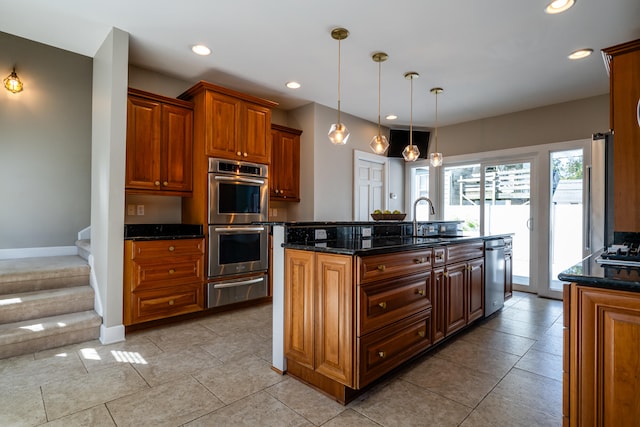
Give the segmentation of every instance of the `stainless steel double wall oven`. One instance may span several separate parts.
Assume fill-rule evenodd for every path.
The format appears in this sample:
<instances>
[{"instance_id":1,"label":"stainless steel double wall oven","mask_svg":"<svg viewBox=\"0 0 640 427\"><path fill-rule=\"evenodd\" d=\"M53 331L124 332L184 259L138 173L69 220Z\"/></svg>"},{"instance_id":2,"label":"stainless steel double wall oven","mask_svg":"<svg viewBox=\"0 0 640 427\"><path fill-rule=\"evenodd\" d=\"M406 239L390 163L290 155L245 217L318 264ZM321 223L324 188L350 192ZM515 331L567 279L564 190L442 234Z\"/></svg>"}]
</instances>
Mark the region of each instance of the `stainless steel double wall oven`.
<instances>
[{"instance_id":1,"label":"stainless steel double wall oven","mask_svg":"<svg viewBox=\"0 0 640 427\"><path fill-rule=\"evenodd\" d=\"M208 172L208 204L209 248L207 296L207 307L214 307L262 297L268 295L268 226L259 223L268 221L268 165L210 158Z\"/></svg>"}]
</instances>

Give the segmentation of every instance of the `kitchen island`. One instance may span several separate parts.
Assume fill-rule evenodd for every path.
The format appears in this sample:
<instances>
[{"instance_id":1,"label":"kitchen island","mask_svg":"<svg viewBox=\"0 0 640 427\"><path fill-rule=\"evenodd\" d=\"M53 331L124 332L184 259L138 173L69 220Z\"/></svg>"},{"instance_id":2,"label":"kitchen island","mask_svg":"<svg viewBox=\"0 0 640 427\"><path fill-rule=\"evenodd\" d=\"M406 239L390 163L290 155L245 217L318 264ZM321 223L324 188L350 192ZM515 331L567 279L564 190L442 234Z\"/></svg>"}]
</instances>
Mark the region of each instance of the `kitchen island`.
<instances>
[{"instance_id":1,"label":"kitchen island","mask_svg":"<svg viewBox=\"0 0 640 427\"><path fill-rule=\"evenodd\" d=\"M411 223L383 224L370 223L314 224L289 224L274 228L274 289L273 369L296 377L333 397L342 404L347 403L384 375L411 359L427 351L478 320L484 317L484 240L492 236L463 236L456 222L421 223L422 236L413 237Z\"/></svg>"},{"instance_id":2,"label":"kitchen island","mask_svg":"<svg viewBox=\"0 0 640 427\"><path fill-rule=\"evenodd\" d=\"M636 425L640 417L640 407L638 401L640 387L640 267L604 266L598 262L601 252L584 259L576 265L561 273L558 277L565 282L564 289L563 408L563 425L596 425L627 426Z\"/></svg>"}]
</instances>

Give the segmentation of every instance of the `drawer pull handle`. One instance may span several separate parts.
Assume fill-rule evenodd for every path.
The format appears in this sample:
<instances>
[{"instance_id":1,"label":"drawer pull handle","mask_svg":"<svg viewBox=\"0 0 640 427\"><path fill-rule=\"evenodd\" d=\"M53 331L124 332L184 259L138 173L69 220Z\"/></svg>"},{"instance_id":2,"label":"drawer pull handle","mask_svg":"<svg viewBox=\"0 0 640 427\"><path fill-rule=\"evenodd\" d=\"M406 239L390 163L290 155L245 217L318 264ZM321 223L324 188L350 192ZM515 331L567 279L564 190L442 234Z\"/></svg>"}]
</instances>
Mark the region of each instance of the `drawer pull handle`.
<instances>
[{"instance_id":1,"label":"drawer pull handle","mask_svg":"<svg viewBox=\"0 0 640 427\"><path fill-rule=\"evenodd\" d=\"M418 332L418 335L422 338L426 337L425 336L425 331L422 331L422 330Z\"/></svg>"},{"instance_id":2,"label":"drawer pull handle","mask_svg":"<svg viewBox=\"0 0 640 427\"><path fill-rule=\"evenodd\" d=\"M384 358L386 357L386 353L384 351L380 351L379 350L378 355L380 358Z\"/></svg>"},{"instance_id":3,"label":"drawer pull handle","mask_svg":"<svg viewBox=\"0 0 640 427\"><path fill-rule=\"evenodd\" d=\"M386 265L378 265L377 268L379 271L384 272L386 267L384 266Z\"/></svg>"},{"instance_id":4,"label":"drawer pull handle","mask_svg":"<svg viewBox=\"0 0 640 427\"><path fill-rule=\"evenodd\" d=\"M448 277L448 273L446 270L444 273L443 271L443 276L446 277Z\"/></svg>"},{"instance_id":5,"label":"drawer pull handle","mask_svg":"<svg viewBox=\"0 0 640 427\"><path fill-rule=\"evenodd\" d=\"M426 262L427 261L426 258L422 257L423 258L418 258L413 261L417 264L421 264Z\"/></svg>"},{"instance_id":6,"label":"drawer pull handle","mask_svg":"<svg viewBox=\"0 0 640 427\"><path fill-rule=\"evenodd\" d=\"M377 305L379 306L383 309L386 309L387 307L387 303L385 302L381 302Z\"/></svg>"},{"instance_id":7,"label":"drawer pull handle","mask_svg":"<svg viewBox=\"0 0 640 427\"><path fill-rule=\"evenodd\" d=\"M173 269L169 269L169 274L174 274L175 272L175 270Z\"/></svg>"},{"instance_id":8,"label":"drawer pull handle","mask_svg":"<svg viewBox=\"0 0 640 427\"><path fill-rule=\"evenodd\" d=\"M170 305L174 305L174 300L172 299L170 300L169 300L168 304Z\"/></svg>"},{"instance_id":9,"label":"drawer pull handle","mask_svg":"<svg viewBox=\"0 0 640 427\"><path fill-rule=\"evenodd\" d=\"M173 246L171 246L167 249L171 252L173 252L175 249L175 247Z\"/></svg>"},{"instance_id":10,"label":"drawer pull handle","mask_svg":"<svg viewBox=\"0 0 640 427\"><path fill-rule=\"evenodd\" d=\"M424 296L425 293L423 289L418 289L416 292L416 294L423 296Z\"/></svg>"}]
</instances>

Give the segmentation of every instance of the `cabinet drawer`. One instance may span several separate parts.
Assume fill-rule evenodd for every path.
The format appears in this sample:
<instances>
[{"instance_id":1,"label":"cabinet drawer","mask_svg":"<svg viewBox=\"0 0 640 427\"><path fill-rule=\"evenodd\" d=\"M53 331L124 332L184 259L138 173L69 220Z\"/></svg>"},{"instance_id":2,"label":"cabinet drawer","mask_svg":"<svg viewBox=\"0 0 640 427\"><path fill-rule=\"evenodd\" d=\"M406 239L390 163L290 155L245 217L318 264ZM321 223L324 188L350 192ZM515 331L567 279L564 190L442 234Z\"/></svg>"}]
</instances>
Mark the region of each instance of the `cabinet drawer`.
<instances>
[{"instance_id":1,"label":"cabinet drawer","mask_svg":"<svg viewBox=\"0 0 640 427\"><path fill-rule=\"evenodd\" d=\"M361 388L397 366L428 348L431 343L431 310L428 309L404 320L390 325L380 330L362 337L358 338L359 382L356 388Z\"/></svg>"},{"instance_id":2,"label":"cabinet drawer","mask_svg":"<svg viewBox=\"0 0 640 427\"><path fill-rule=\"evenodd\" d=\"M131 293L129 297L130 309L128 313L125 310L125 325L153 320L199 311L204 308L203 288L203 284L193 284L176 287L152 290L136 292Z\"/></svg>"},{"instance_id":3,"label":"cabinet drawer","mask_svg":"<svg viewBox=\"0 0 640 427\"><path fill-rule=\"evenodd\" d=\"M430 269L432 265L432 248L423 250L407 252L402 252L390 254L376 255L358 258L358 264L359 284L367 283L379 280L391 278L426 271Z\"/></svg>"},{"instance_id":4,"label":"cabinet drawer","mask_svg":"<svg viewBox=\"0 0 640 427\"><path fill-rule=\"evenodd\" d=\"M203 258L183 256L184 257L177 257L150 259L141 259L132 261L132 276L131 290L136 291L148 289L161 288L182 284L199 283L203 283L203 273L204 269L202 264Z\"/></svg>"},{"instance_id":5,"label":"cabinet drawer","mask_svg":"<svg viewBox=\"0 0 640 427\"><path fill-rule=\"evenodd\" d=\"M397 321L421 311L432 307L431 298L431 273L429 272L387 282L377 283L359 287L358 310L360 314L358 329L358 335L360 336L386 325Z\"/></svg>"},{"instance_id":6,"label":"cabinet drawer","mask_svg":"<svg viewBox=\"0 0 640 427\"><path fill-rule=\"evenodd\" d=\"M193 255L204 255L204 240L199 238L197 239L182 239L170 240L148 241L133 241L131 247L130 259L166 257L170 256Z\"/></svg>"},{"instance_id":7,"label":"cabinet drawer","mask_svg":"<svg viewBox=\"0 0 640 427\"><path fill-rule=\"evenodd\" d=\"M484 256L484 245L482 241L477 242L451 245L446 246L447 253L446 258L446 264L482 257Z\"/></svg>"}]
</instances>

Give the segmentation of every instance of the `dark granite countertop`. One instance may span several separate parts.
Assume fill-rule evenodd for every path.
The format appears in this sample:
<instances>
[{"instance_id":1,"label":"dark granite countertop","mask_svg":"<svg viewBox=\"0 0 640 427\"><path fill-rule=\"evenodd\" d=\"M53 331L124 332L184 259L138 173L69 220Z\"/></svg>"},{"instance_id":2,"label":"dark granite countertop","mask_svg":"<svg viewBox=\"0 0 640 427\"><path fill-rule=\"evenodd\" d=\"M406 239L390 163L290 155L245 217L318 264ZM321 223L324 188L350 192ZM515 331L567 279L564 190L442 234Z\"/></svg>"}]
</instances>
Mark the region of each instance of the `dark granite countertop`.
<instances>
[{"instance_id":1,"label":"dark granite countertop","mask_svg":"<svg viewBox=\"0 0 640 427\"><path fill-rule=\"evenodd\" d=\"M568 282L575 282L583 285L607 289L613 289L640 292L640 268L636 267L603 266L595 261L603 251L599 251L559 274L558 278L563 281Z\"/></svg>"},{"instance_id":2,"label":"dark granite countertop","mask_svg":"<svg viewBox=\"0 0 640 427\"><path fill-rule=\"evenodd\" d=\"M449 237L445 236L427 237L393 236L353 239L352 238L302 243L284 243L282 247L290 249L296 249L320 252L351 255L371 255L405 251L413 250L422 248L482 240L500 237L507 237L512 235L509 234L505 235L477 236L453 236Z\"/></svg>"},{"instance_id":3,"label":"dark granite countertop","mask_svg":"<svg viewBox=\"0 0 640 427\"><path fill-rule=\"evenodd\" d=\"M202 225L196 224L125 224L124 236L125 240L172 240L177 239L200 238L204 237Z\"/></svg>"}]
</instances>

